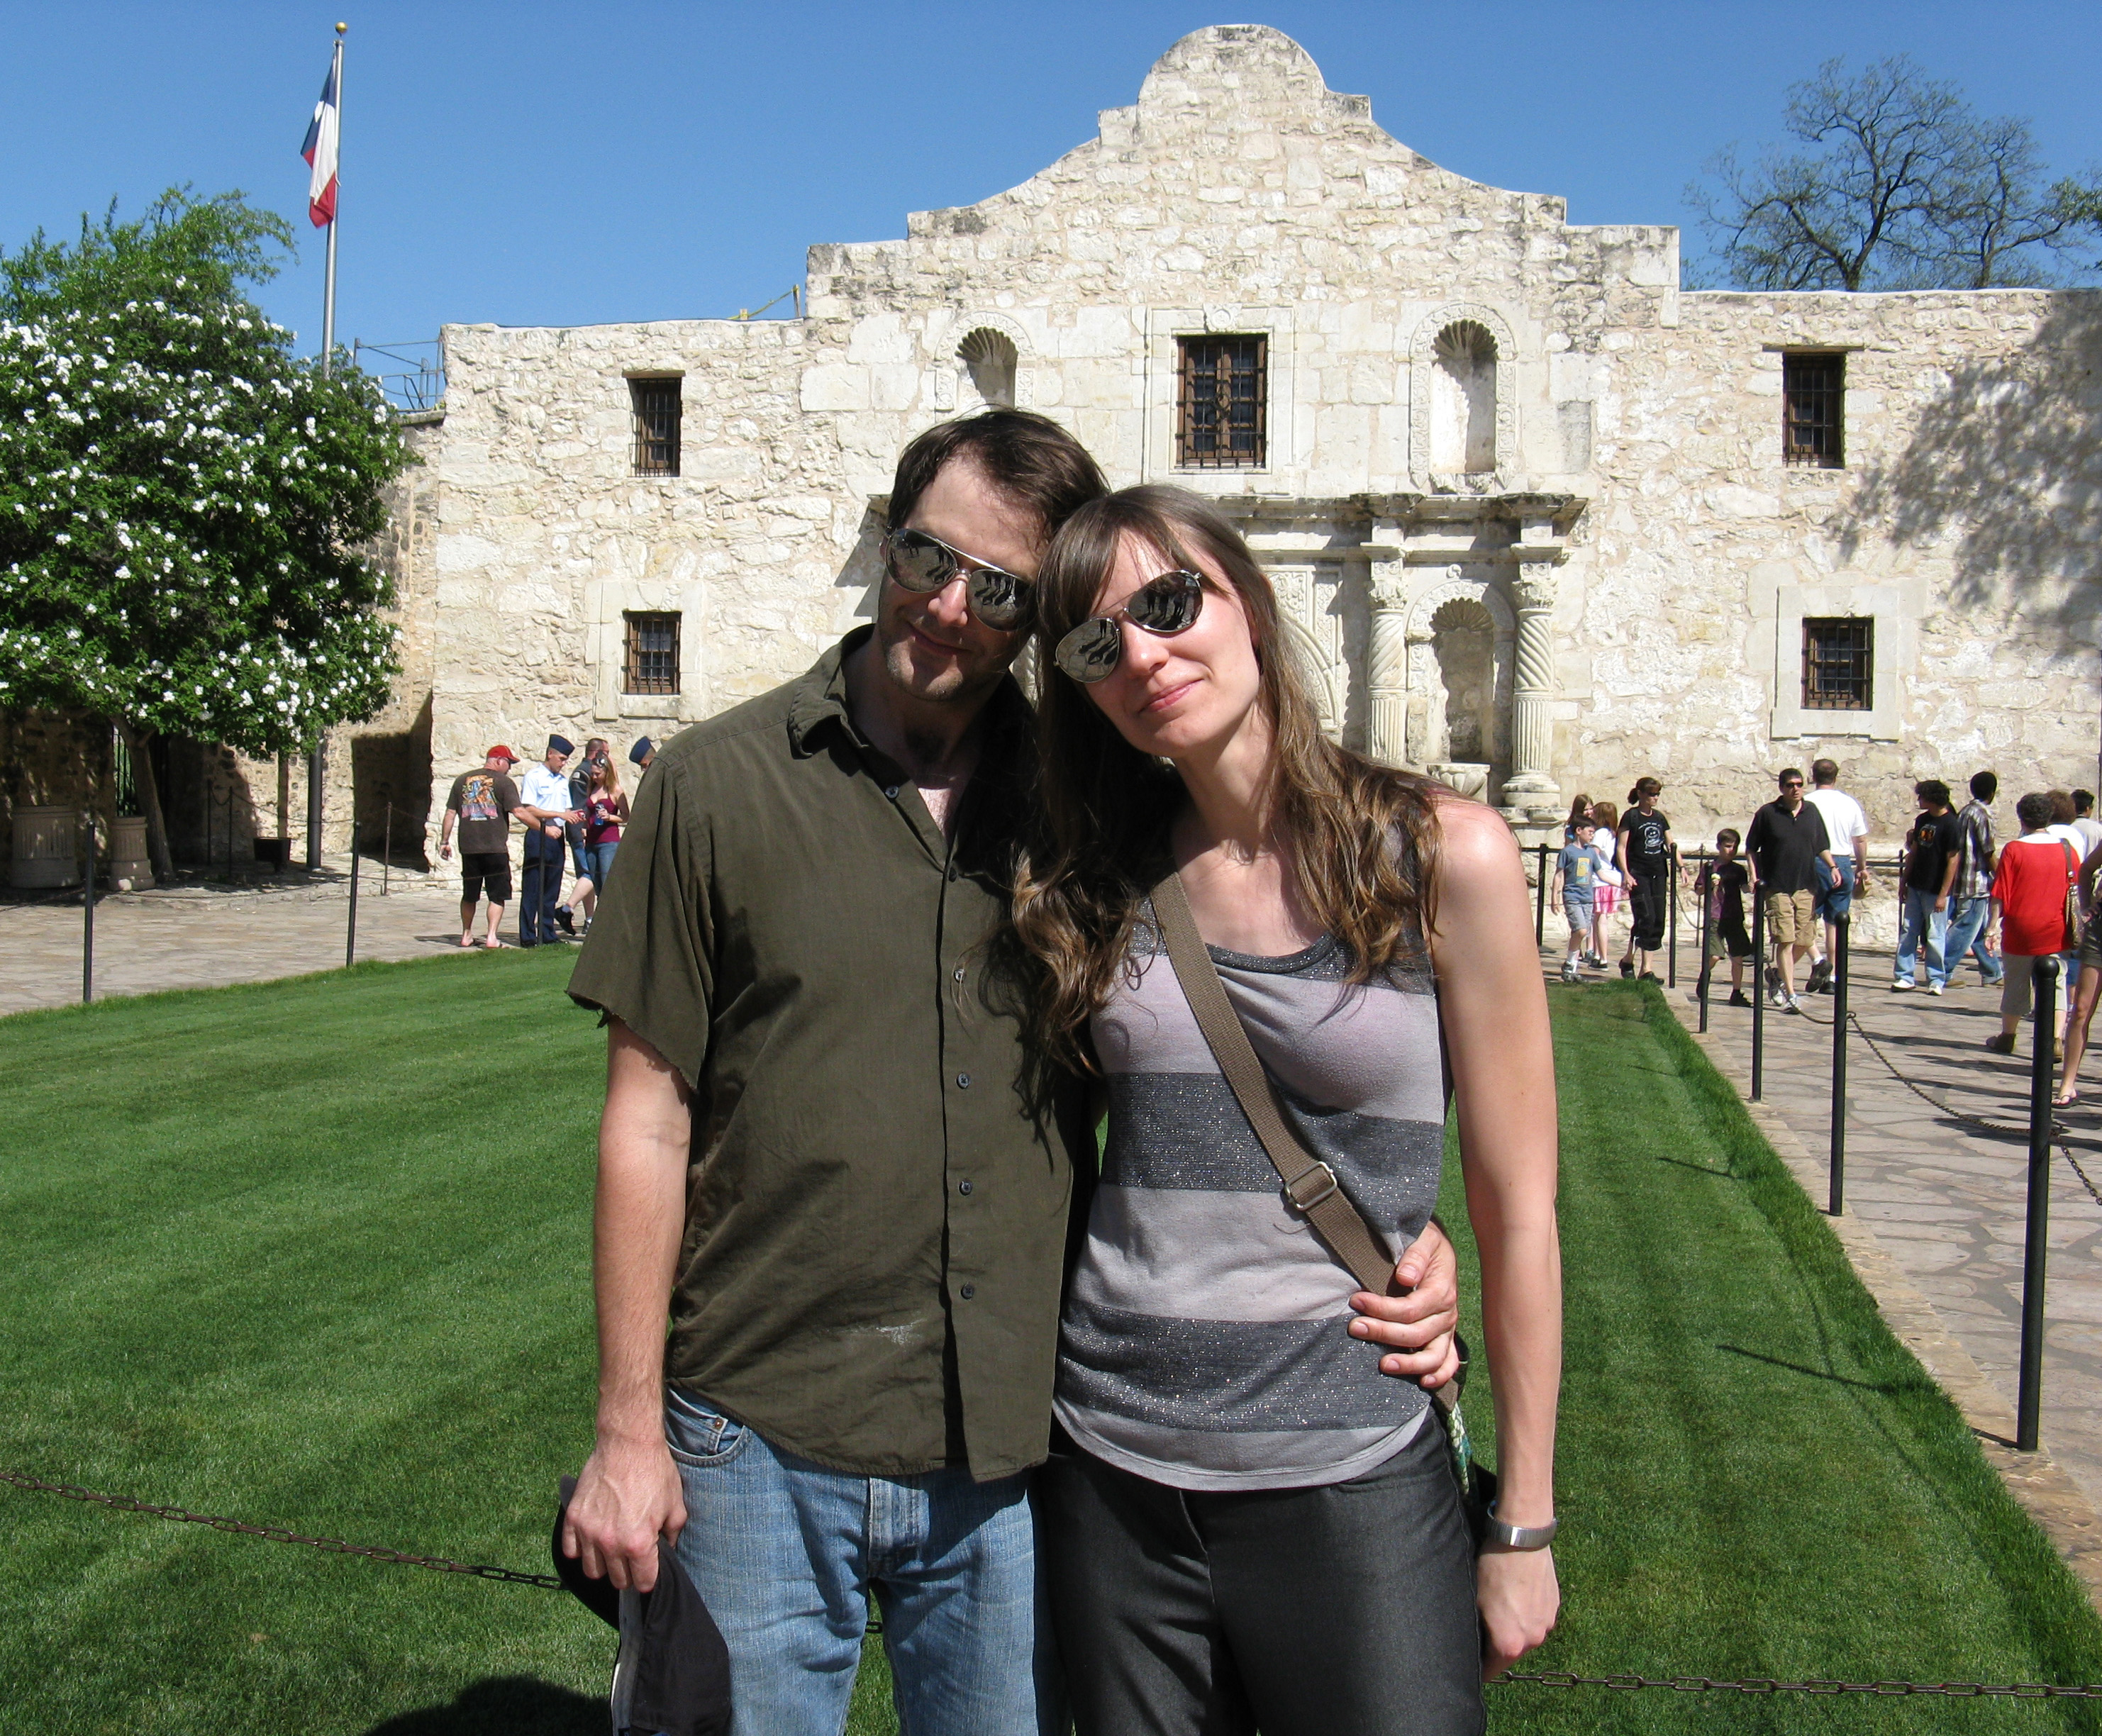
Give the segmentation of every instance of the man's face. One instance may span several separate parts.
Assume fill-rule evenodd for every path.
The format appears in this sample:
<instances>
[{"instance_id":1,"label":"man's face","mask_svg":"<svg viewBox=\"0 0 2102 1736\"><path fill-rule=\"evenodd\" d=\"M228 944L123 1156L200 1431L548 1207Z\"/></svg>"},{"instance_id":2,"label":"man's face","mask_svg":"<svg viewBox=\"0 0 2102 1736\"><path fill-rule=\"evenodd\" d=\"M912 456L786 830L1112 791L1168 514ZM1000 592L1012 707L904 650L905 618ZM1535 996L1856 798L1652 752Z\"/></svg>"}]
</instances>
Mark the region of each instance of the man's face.
<instances>
[{"instance_id":1,"label":"man's face","mask_svg":"<svg viewBox=\"0 0 2102 1736\"><path fill-rule=\"evenodd\" d=\"M1783 804L1792 810L1800 807L1803 799L1803 783L1800 777L1781 780L1779 784L1780 799Z\"/></svg>"},{"instance_id":2,"label":"man's face","mask_svg":"<svg viewBox=\"0 0 2102 1736\"><path fill-rule=\"evenodd\" d=\"M544 763L550 773L559 773L563 769L568 757L567 754L559 751L551 749L546 753Z\"/></svg>"},{"instance_id":3,"label":"man's face","mask_svg":"<svg viewBox=\"0 0 2102 1736\"><path fill-rule=\"evenodd\" d=\"M897 584L885 571L875 624L875 639L883 670L897 686L916 699L940 703L979 698L1004 675L1027 637L1027 629L1000 631L979 622L968 608L965 582L960 575L938 592L916 595ZM994 490L974 462L956 458L943 466L899 529L918 529L973 558L1033 580L1047 544L1034 517Z\"/></svg>"},{"instance_id":4,"label":"man's face","mask_svg":"<svg viewBox=\"0 0 2102 1736\"><path fill-rule=\"evenodd\" d=\"M508 773L512 762L503 755L493 755L486 759L486 768L496 773Z\"/></svg>"}]
</instances>

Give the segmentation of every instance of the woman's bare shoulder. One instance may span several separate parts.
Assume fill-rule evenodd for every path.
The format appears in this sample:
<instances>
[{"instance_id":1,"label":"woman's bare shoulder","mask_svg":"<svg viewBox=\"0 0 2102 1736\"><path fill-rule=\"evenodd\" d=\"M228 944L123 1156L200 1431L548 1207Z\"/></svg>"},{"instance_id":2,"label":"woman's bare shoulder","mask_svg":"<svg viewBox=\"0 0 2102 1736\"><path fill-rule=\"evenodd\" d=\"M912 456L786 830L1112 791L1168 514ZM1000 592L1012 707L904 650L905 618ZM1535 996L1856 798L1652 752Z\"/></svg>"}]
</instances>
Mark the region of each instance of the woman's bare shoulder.
<instances>
[{"instance_id":1,"label":"woman's bare shoulder","mask_svg":"<svg viewBox=\"0 0 2102 1736\"><path fill-rule=\"evenodd\" d=\"M1456 794L1434 795L1433 803L1438 821L1440 862L1446 873L1480 871L1517 863L1519 856L1517 839L1502 816L1484 804Z\"/></svg>"}]
</instances>

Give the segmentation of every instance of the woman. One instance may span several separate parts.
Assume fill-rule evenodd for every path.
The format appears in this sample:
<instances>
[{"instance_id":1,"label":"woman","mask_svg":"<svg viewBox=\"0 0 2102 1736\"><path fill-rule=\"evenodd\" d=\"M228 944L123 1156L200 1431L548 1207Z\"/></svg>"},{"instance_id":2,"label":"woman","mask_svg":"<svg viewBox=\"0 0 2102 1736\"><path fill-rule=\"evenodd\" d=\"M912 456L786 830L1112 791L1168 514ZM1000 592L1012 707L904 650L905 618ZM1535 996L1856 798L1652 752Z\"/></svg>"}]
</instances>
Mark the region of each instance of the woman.
<instances>
[{"instance_id":1,"label":"woman","mask_svg":"<svg viewBox=\"0 0 2102 1736\"><path fill-rule=\"evenodd\" d=\"M616 854L623 828L629 818L629 800L621 788L617 769L609 754L592 763L583 825L585 859L589 865L588 888L583 895L585 918L584 932L588 933L596 901L596 888L604 887Z\"/></svg>"},{"instance_id":2,"label":"woman","mask_svg":"<svg viewBox=\"0 0 2102 1736\"><path fill-rule=\"evenodd\" d=\"M1610 945L1610 921L1624 901L1624 889L1616 866L1614 879L1603 878L1594 896L1594 919L1592 964L1603 969ZM1597 835L1616 839L1616 848L1608 853L1616 854L1620 822L1620 809L1609 800L1600 800L1593 805Z\"/></svg>"},{"instance_id":3,"label":"woman","mask_svg":"<svg viewBox=\"0 0 2102 1736\"><path fill-rule=\"evenodd\" d=\"M1236 532L1198 496L1145 486L1084 507L1059 534L1040 578L1043 837L1017 875L1015 932L1040 968L1033 1038L1044 1054L1104 1079L1110 1112L1102 1170L1065 1306L1056 1407L1065 1439L1035 1483L1053 1608L1081 1736L1156 1730L1327 1736L1480 1730L1480 1683L1541 1641L1554 1621L1552 1451L1561 1336L1552 1061L1528 889L1511 834L1492 811L1327 742L1284 639L1271 587ZM1483 1337L1495 1374L1503 1526L1524 1528L1476 1560L1443 1433L1421 1388L1382 1377L1350 1314L1357 1284L1292 1207L1195 1024L1153 927L1146 892L1170 867L1292 1126L1397 1256L1436 1203L1443 1146L1442 1022L1481 1265Z\"/></svg>"}]
</instances>

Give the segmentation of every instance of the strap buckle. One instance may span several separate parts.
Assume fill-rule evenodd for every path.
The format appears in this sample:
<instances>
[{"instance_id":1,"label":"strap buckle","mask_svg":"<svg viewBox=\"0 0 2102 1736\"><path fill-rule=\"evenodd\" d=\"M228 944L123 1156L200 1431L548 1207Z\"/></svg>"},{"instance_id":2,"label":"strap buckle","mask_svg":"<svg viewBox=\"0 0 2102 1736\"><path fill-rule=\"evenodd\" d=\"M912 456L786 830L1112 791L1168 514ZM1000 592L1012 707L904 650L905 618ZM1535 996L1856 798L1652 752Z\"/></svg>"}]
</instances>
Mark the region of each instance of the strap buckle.
<instances>
[{"instance_id":1,"label":"strap buckle","mask_svg":"<svg viewBox=\"0 0 2102 1736\"><path fill-rule=\"evenodd\" d=\"M1327 1162L1317 1160L1307 1169L1286 1183L1285 1191L1295 1207L1303 1213L1308 1212L1336 1194L1339 1188L1337 1179ZM1302 1196L1302 1185L1310 1185L1316 1190Z\"/></svg>"}]
</instances>

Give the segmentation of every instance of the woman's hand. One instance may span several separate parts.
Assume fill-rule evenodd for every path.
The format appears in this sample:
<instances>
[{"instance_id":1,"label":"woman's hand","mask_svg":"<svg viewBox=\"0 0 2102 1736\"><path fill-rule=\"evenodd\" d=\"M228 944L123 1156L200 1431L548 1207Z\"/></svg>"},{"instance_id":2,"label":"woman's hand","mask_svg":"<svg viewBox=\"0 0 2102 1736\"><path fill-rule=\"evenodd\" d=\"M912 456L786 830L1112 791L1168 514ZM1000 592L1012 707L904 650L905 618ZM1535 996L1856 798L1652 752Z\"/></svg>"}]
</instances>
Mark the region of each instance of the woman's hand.
<instances>
[{"instance_id":1,"label":"woman's hand","mask_svg":"<svg viewBox=\"0 0 2102 1736\"><path fill-rule=\"evenodd\" d=\"M1559 1592L1550 1548L1516 1550L1491 1544L1477 1558L1478 1605L1484 1630L1482 1674L1485 1681L1500 1676L1544 1641L1554 1626L1559 1605Z\"/></svg>"},{"instance_id":2,"label":"woman's hand","mask_svg":"<svg viewBox=\"0 0 2102 1736\"><path fill-rule=\"evenodd\" d=\"M1454 1335L1457 1322L1457 1260L1452 1244L1434 1220L1405 1251L1395 1272L1402 1295L1381 1296L1363 1290L1351 1295L1350 1304L1359 1313L1348 1327L1353 1336L1390 1348L1380 1360L1381 1372L1392 1377L1414 1380L1426 1389L1435 1389L1452 1378L1460 1366Z\"/></svg>"}]
</instances>

